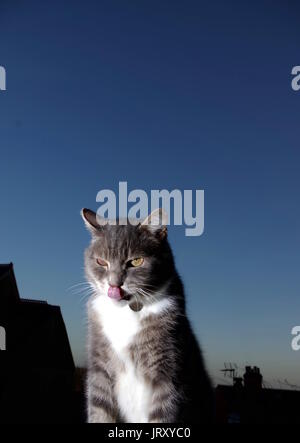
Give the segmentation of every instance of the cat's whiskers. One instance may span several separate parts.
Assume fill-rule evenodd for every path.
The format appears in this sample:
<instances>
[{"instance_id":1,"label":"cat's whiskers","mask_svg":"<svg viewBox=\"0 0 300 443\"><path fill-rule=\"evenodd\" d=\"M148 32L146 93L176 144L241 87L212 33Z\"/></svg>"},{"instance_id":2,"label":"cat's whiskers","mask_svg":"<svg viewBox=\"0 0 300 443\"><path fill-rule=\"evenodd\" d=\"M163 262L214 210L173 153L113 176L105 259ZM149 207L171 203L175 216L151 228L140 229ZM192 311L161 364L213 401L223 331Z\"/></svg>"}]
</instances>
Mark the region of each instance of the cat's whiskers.
<instances>
[{"instance_id":1,"label":"cat's whiskers","mask_svg":"<svg viewBox=\"0 0 300 443\"><path fill-rule=\"evenodd\" d=\"M92 291L87 292L82 295L81 294L80 301L80 302L84 302L85 301L92 295L94 291L90 290Z\"/></svg>"},{"instance_id":2,"label":"cat's whiskers","mask_svg":"<svg viewBox=\"0 0 300 443\"><path fill-rule=\"evenodd\" d=\"M67 291L68 296L72 296L79 297L79 303L85 303L86 301L95 291L91 283L87 282L81 282L76 284L75 284L68 288Z\"/></svg>"},{"instance_id":3,"label":"cat's whiskers","mask_svg":"<svg viewBox=\"0 0 300 443\"><path fill-rule=\"evenodd\" d=\"M87 282L82 282L77 284L70 286L72 287L67 288L66 293L67 291L68 295L75 295L79 294L87 289L89 289L91 286L91 284Z\"/></svg>"},{"instance_id":4,"label":"cat's whiskers","mask_svg":"<svg viewBox=\"0 0 300 443\"><path fill-rule=\"evenodd\" d=\"M148 298L152 302L156 302L160 296L168 298L168 297L173 299L174 300L178 299L178 295L164 292L158 291L153 292L142 289L144 288L139 288L140 292L140 294ZM177 312L177 315L183 317L187 318L187 315L179 312Z\"/></svg>"},{"instance_id":5,"label":"cat's whiskers","mask_svg":"<svg viewBox=\"0 0 300 443\"><path fill-rule=\"evenodd\" d=\"M162 293L158 291L152 291L145 289L143 288L145 287L141 287L140 290L147 296L152 297L156 299L157 294L158 295L161 295Z\"/></svg>"},{"instance_id":6,"label":"cat's whiskers","mask_svg":"<svg viewBox=\"0 0 300 443\"><path fill-rule=\"evenodd\" d=\"M156 294L155 293L151 293L142 289L143 288L139 288L138 290L141 295L145 297L149 300L154 303L155 302L157 301L157 297L155 297Z\"/></svg>"},{"instance_id":7,"label":"cat's whiskers","mask_svg":"<svg viewBox=\"0 0 300 443\"><path fill-rule=\"evenodd\" d=\"M73 290L73 289L78 287L81 286L90 286L90 283L85 281L84 282L80 282L71 286L68 289L67 287L67 291Z\"/></svg>"},{"instance_id":8,"label":"cat's whiskers","mask_svg":"<svg viewBox=\"0 0 300 443\"><path fill-rule=\"evenodd\" d=\"M83 287L85 288L81 288L80 290L73 291L72 294L75 295L80 295L80 294L85 292L86 291L90 290L92 288L88 287Z\"/></svg>"},{"instance_id":9,"label":"cat's whiskers","mask_svg":"<svg viewBox=\"0 0 300 443\"><path fill-rule=\"evenodd\" d=\"M129 293L134 297L136 302L139 303L140 303L139 297L140 298L144 299L145 297L150 298L147 296L149 295L142 292L142 288L138 287L131 287L127 289L129 289Z\"/></svg>"}]
</instances>

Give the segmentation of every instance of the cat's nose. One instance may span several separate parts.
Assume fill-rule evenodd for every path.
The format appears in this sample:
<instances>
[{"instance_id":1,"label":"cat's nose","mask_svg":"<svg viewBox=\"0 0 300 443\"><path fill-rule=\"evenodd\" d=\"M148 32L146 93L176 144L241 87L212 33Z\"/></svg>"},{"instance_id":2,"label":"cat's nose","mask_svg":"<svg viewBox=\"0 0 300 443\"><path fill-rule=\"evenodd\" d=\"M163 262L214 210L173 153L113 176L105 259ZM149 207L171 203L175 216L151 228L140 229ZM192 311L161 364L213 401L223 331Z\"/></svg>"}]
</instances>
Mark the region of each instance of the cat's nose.
<instances>
[{"instance_id":1,"label":"cat's nose","mask_svg":"<svg viewBox=\"0 0 300 443\"><path fill-rule=\"evenodd\" d=\"M109 286L114 287L120 287L122 286L124 282L122 276L116 274L116 273L112 273L110 274L108 282Z\"/></svg>"}]
</instances>

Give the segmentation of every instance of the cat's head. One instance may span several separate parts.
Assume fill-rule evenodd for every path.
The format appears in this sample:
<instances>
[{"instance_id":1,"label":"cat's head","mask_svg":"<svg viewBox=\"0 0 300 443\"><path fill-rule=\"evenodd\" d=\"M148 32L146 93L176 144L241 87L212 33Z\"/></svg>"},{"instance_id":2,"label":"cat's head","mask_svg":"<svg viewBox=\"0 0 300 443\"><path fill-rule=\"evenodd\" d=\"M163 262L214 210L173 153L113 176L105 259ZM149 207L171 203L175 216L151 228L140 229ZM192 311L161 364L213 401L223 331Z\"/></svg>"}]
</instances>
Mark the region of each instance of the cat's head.
<instances>
[{"instance_id":1,"label":"cat's head","mask_svg":"<svg viewBox=\"0 0 300 443\"><path fill-rule=\"evenodd\" d=\"M85 267L87 279L94 289L96 296L108 297L121 306L127 303L138 310L140 306L151 303L164 296L163 290L172 275L174 267L172 253L167 240L167 215L163 210L159 209L151 213L143 222L134 224L118 220L113 224L108 224L89 209L82 209L82 216L88 229L92 235L92 240L85 254Z\"/></svg>"}]
</instances>

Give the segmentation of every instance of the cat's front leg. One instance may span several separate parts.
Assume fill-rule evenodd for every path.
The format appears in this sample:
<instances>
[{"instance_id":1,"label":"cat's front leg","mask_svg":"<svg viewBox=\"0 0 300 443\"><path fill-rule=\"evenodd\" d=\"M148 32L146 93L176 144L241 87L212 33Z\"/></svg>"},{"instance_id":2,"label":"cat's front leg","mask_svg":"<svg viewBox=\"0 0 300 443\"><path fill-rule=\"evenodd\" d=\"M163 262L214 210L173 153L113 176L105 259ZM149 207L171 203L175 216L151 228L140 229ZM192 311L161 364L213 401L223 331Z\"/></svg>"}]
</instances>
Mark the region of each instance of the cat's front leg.
<instances>
[{"instance_id":1,"label":"cat's front leg","mask_svg":"<svg viewBox=\"0 0 300 443\"><path fill-rule=\"evenodd\" d=\"M88 423L111 423L116 422L116 420L112 414L108 411L107 407L108 406L103 404L102 399L99 403L99 399L92 398L90 402L89 400L88 407Z\"/></svg>"},{"instance_id":2,"label":"cat's front leg","mask_svg":"<svg viewBox=\"0 0 300 443\"><path fill-rule=\"evenodd\" d=\"M149 413L149 423L171 423L176 422L176 419L178 411L178 406L179 394L174 387L173 382L169 379L164 378L160 378L160 379L152 381L153 393L151 405Z\"/></svg>"},{"instance_id":3,"label":"cat's front leg","mask_svg":"<svg viewBox=\"0 0 300 443\"><path fill-rule=\"evenodd\" d=\"M98 399L94 404L94 400L92 398L92 402L88 404L88 423L92 424L93 423L113 423L117 421L109 411L107 411L106 406L104 406L102 402L98 404Z\"/></svg>"},{"instance_id":4,"label":"cat's front leg","mask_svg":"<svg viewBox=\"0 0 300 443\"><path fill-rule=\"evenodd\" d=\"M112 385L112 381L105 369L101 367L96 368L90 370L88 381L88 423L114 423L117 419L117 410L113 393Z\"/></svg>"}]
</instances>

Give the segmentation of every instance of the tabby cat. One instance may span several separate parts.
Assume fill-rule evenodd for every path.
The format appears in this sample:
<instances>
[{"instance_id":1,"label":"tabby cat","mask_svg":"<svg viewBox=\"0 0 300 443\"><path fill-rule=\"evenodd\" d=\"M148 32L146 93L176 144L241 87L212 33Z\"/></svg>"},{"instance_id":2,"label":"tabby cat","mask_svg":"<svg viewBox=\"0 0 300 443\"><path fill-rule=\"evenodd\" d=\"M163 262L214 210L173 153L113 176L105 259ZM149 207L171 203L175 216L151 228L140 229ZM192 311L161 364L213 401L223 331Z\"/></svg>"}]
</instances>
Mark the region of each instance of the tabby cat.
<instances>
[{"instance_id":1,"label":"tabby cat","mask_svg":"<svg viewBox=\"0 0 300 443\"><path fill-rule=\"evenodd\" d=\"M186 423L191 422L204 423L213 422L213 395L210 381L205 368L200 350L186 315L183 285L176 270L171 249L167 239L166 213L160 209L153 212L141 223L136 224L124 223L116 220L115 225L102 223L94 212L84 208L81 215L92 235L92 241L85 254L86 277L92 289L92 294L88 302L88 360L87 399L88 421L92 423L122 422L143 423Z\"/></svg>"}]
</instances>

